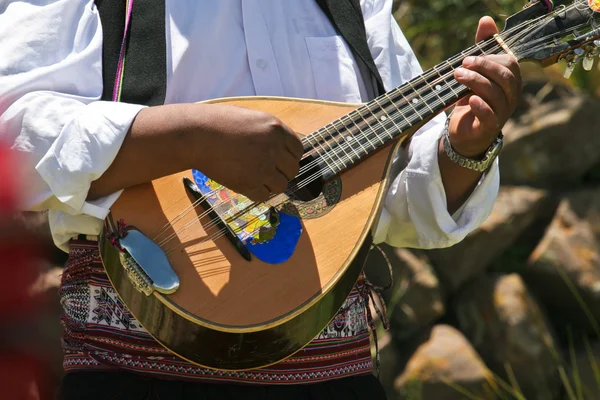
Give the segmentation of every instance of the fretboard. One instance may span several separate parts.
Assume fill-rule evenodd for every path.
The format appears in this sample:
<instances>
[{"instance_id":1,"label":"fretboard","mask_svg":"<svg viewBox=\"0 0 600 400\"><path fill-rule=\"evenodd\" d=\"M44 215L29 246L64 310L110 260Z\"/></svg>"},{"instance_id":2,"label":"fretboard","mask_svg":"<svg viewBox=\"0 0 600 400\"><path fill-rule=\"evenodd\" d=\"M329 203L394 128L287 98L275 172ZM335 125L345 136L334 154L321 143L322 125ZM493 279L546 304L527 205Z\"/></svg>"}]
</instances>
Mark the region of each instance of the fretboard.
<instances>
[{"instance_id":1,"label":"fretboard","mask_svg":"<svg viewBox=\"0 0 600 400\"><path fill-rule=\"evenodd\" d=\"M325 180L349 168L376 151L407 134L411 129L441 112L468 94L469 89L454 79L454 70L463 64L464 57L504 53L503 49L499 46L495 39L490 39L474 46L432 68L401 86L382 95L313 133L304 139L305 149L318 157L321 165L321 174Z\"/></svg>"}]
</instances>

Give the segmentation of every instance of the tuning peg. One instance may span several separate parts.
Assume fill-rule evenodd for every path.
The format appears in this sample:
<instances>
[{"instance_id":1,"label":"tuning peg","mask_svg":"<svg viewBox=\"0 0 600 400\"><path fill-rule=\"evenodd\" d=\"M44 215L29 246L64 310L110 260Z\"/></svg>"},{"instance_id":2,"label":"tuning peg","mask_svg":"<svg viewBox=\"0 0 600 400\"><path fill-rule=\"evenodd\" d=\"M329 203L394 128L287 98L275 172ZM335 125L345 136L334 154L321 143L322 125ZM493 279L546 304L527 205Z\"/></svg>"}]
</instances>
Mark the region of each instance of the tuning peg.
<instances>
[{"instance_id":1,"label":"tuning peg","mask_svg":"<svg viewBox=\"0 0 600 400\"><path fill-rule=\"evenodd\" d=\"M565 61L567 61L567 66L564 73L564 78L569 79L573 72L577 63L581 61L582 57L585 55L585 51L580 48L576 48L565 57Z\"/></svg>"},{"instance_id":2,"label":"tuning peg","mask_svg":"<svg viewBox=\"0 0 600 400\"><path fill-rule=\"evenodd\" d=\"M591 71L593 67L595 54L592 52L590 52L584 57L583 62L583 66L584 70L589 71Z\"/></svg>"},{"instance_id":3,"label":"tuning peg","mask_svg":"<svg viewBox=\"0 0 600 400\"><path fill-rule=\"evenodd\" d=\"M576 64L576 63L572 61L568 63L564 73L564 77L565 79L569 79L571 76L575 68Z\"/></svg>"}]
</instances>

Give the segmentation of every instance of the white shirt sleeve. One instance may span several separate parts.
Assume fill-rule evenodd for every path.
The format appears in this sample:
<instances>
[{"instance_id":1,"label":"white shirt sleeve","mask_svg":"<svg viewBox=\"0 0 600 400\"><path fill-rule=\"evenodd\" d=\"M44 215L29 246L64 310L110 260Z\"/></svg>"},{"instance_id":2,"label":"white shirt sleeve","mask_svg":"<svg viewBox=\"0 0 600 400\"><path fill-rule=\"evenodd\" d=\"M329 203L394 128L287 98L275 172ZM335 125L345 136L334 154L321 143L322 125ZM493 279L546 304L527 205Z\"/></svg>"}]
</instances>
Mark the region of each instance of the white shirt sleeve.
<instances>
[{"instance_id":1,"label":"white shirt sleeve","mask_svg":"<svg viewBox=\"0 0 600 400\"><path fill-rule=\"evenodd\" d=\"M69 0L52 1L30 0L7 3L0 16L0 138L22 154L22 177L28 189L25 208L32 210L50 209L72 216L80 215L98 224L107 214L110 207L118 197L118 193L90 202L86 200L91 182L100 177L113 161L134 118L143 106L99 101L103 90L102 73L102 32L99 16L93 1ZM58 240L60 246L68 241L68 236ZM80 220L85 225L85 218Z\"/></svg>"},{"instance_id":2,"label":"white shirt sleeve","mask_svg":"<svg viewBox=\"0 0 600 400\"><path fill-rule=\"evenodd\" d=\"M375 243L385 242L396 247L423 248L440 248L452 246L460 241L469 233L481 225L491 212L499 190L499 180L498 159L480 181L471 196L453 216L448 213L445 194L438 163L438 144L443 128L446 116L443 112L420 129L413 137L408 151L401 150L395 157L393 171L402 170L390 184L379 223L375 230L374 239ZM392 0L362 0L362 4L369 46L387 91L397 87L423 72L415 55L395 20L391 15Z\"/></svg>"}]
</instances>

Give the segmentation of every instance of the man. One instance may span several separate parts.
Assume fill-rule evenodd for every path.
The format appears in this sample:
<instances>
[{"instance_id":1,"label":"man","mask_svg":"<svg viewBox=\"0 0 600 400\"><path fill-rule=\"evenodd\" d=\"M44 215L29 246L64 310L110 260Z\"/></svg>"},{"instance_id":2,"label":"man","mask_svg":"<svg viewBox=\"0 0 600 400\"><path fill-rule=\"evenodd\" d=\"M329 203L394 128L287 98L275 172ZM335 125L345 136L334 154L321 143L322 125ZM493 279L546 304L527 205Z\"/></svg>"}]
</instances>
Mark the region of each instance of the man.
<instances>
[{"instance_id":1,"label":"man","mask_svg":"<svg viewBox=\"0 0 600 400\"><path fill-rule=\"evenodd\" d=\"M360 281L333 324L301 352L274 366L252 371L233 373L206 370L181 360L158 345L123 308L102 271L95 240L105 216L123 188L194 167L228 187L259 201L285 189L288 180L296 175L302 151L299 140L283 122L263 113L221 105L194 104L205 99L247 95L269 95L351 102L367 102L371 83L363 78L351 51L314 0L165 0L167 86L164 106L147 107L133 104L98 101L103 92L102 71L103 28L93 0L4 1L0 18L0 50L4 58L0 66L0 133L28 158L29 204L31 209L48 209L55 244L71 254L63 276L65 376L61 395L66 398L243 398L385 398L380 385L370 372L372 367L364 301L358 296ZM419 131L410 143L407 166L392 183L374 240L400 247L447 247L461 240L489 215L499 188L497 162L484 173L461 167L449 158L441 140L446 116L440 115ZM477 160L486 152L515 108L520 89L519 67L510 55L468 59L454 77L476 94L458 103L448 127L453 152ZM369 49L387 91L421 73L418 62L391 14L392 0L361 0ZM476 40L486 39L498 31L490 18L481 20ZM114 315L127 316L126 325Z\"/></svg>"}]
</instances>

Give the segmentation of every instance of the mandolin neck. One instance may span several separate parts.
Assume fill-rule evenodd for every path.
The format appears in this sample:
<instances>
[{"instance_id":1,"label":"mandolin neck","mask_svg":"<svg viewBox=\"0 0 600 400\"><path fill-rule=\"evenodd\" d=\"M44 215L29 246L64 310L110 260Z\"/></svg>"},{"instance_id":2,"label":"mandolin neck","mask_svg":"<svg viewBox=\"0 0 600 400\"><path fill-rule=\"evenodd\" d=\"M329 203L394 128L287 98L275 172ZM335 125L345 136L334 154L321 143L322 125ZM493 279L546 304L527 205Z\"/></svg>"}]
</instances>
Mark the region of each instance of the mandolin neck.
<instances>
[{"instance_id":1,"label":"mandolin neck","mask_svg":"<svg viewBox=\"0 0 600 400\"><path fill-rule=\"evenodd\" d=\"M323 127L305 138L304 142L306 151L319 158L323 178L327 179L347 169L397 139L401 138L411 132L411 128L418 126L452 105L469 93L469 89L454 79L453 71L461 65L465 57L505 53L495 38L479 43L434 67L397 88L390 91L361 106L350 113Z\"/></svg>"}]
</instances>

